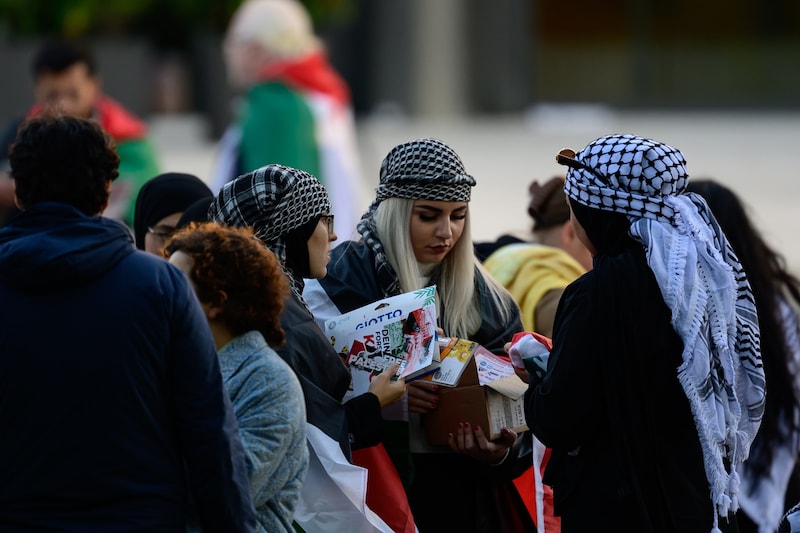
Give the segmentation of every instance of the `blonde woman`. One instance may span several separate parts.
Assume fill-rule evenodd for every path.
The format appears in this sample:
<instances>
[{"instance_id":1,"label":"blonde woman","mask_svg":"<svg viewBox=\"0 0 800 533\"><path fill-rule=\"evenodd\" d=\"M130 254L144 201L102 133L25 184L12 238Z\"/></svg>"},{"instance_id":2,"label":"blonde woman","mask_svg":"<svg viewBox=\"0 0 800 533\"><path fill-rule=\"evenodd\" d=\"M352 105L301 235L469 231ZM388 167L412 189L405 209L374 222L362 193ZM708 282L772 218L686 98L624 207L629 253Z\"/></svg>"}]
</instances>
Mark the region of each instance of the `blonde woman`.
<instances>
[{"instance_id":1,"label":"blonde woman","mask_svg":"<svg viewBox=\"0 0 800 533\"><path fill-rule=\"evenodd\" d=\"M357 227L362 239L343 243L332 251L327 277L307 282L303 294L320 325L327 319L379 299L435 284L438 292L438 325L446 335L471 339L500 354L504 345L522 327L519 310L510 294L487 274L474 255L469 222L469 203L475 179L467 173L459 156L447 145L437 139L418 139L393 147L382 163L376 198ZM508 521L513 517L531 518L524 512L512 512L497 501L519 503L510 484L519 451L514 445L518 436L507 430L501 440L489 443L480 427L454 427L449 449L430 447L419 429L419 415L437 408L438 396L436 387L415 382L410 384L405 405L409 420L388 421L384 443L406 484L411 509L420 532L446 528L462 531L519 530L532 524ZM511 500L497 497L499 492L511 496Z\"/></svg>"}]
</instances>

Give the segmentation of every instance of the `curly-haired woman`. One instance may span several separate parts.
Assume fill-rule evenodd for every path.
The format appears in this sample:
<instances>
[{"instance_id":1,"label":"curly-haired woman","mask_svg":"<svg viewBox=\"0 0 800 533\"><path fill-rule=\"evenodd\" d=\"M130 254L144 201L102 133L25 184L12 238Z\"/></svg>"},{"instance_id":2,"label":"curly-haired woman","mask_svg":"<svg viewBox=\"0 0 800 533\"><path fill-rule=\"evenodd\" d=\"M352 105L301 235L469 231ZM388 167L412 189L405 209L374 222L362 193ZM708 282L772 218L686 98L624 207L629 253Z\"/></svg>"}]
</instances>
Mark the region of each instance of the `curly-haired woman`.
<instances>
[{"instance_id":1,"label":"curly-haired woman","mask_svg":"<svg viewBox=\"0 0 800 533\"><path fill-rule=\"evenodd\" d=\"M251 496L258 514L259 531L293 531L292 522L308 463L308 450L305 440L305 403L300 383L290 367L273 349L284 344L285 338L280 322L284 299L290 288L275 256L254 237L252 228L227 228L214 223L194 224L176 233L167 243L163 254L187 275L204 310L217 347L223 379L232 402L247 460Z\"/></svg>"}]
</instances>

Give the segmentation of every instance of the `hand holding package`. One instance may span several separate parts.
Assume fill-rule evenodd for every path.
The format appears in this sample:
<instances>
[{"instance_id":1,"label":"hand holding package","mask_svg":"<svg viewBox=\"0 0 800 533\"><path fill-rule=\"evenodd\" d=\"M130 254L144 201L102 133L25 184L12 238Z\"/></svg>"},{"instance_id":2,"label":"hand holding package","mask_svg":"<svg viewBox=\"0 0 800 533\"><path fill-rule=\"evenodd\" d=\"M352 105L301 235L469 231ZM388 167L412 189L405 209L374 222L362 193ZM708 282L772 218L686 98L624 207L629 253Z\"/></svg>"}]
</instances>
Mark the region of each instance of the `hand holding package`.
<instances>
[{"instance_id":1,"label":"hand holding package","mask_svg":"<svg viewBox=\"0 0 800 533\"><path fill-rule=\"evenodd\" d=\"M509 348L509 355L514 366L519 369L525 369L530 375L535 376L537 380L542 380L547 371L547 364L550 352L552 348L552 342L546 337L534 332L521 332L514 335Z\"/></svg>"}]
</instances>

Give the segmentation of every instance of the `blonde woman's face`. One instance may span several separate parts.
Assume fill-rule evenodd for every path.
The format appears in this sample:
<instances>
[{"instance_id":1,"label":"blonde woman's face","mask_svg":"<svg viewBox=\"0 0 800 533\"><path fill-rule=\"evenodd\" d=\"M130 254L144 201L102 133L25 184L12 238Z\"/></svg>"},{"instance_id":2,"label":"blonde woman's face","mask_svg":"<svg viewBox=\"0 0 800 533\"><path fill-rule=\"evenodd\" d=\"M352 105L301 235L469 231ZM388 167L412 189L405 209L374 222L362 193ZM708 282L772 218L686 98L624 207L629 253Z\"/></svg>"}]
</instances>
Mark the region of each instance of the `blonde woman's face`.
<instances>
[{"instance_id":1,"label":"blonde woman's face","mask_svg":"<svg viewBox=\"0 0 800 533\"><path fill-rule=\"evenodd\" d=\"M463 233L468 210L468 202L456 202L425 200L415 200L412 210L410 225L410 239L415 256L418 262L427 264L440 263L453 248Z\"/></svg>"}]
</instances>

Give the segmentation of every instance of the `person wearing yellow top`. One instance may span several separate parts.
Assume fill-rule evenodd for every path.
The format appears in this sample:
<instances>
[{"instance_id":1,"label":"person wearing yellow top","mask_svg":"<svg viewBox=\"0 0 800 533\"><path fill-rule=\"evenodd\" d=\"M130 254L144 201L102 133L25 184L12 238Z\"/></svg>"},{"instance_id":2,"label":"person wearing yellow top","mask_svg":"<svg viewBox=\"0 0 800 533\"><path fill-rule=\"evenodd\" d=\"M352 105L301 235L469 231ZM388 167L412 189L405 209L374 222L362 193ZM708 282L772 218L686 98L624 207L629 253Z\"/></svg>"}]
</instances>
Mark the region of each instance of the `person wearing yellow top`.
<instances>
[{"instance_id":1,"label":"person wearing yellow top","mask_svg":"<svg viewBox=\"0 0 800 533\"><path fill-rule=\"evenodd\" d=\"M492 250L492 243L478 244L476 248L488 254L483 264L491 275L511 293L521 309L523 325L526 331L535 331L548 337L552 336L553 322L559 299L565 287L591 268L591 255L584 245L579 241L569 220L570 216L563 188L564 176L554 176L542 185L535 179L529 186L530 203L527 210L533 221L531 242L508 236L500 237Z\"/></svg>"}]
</instances>

